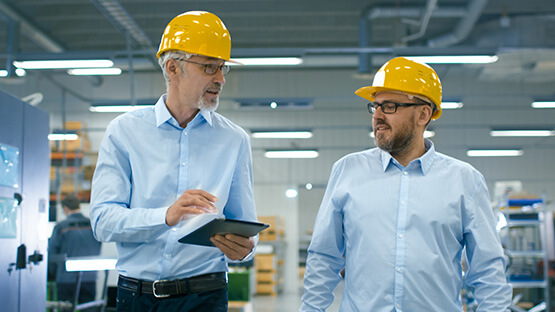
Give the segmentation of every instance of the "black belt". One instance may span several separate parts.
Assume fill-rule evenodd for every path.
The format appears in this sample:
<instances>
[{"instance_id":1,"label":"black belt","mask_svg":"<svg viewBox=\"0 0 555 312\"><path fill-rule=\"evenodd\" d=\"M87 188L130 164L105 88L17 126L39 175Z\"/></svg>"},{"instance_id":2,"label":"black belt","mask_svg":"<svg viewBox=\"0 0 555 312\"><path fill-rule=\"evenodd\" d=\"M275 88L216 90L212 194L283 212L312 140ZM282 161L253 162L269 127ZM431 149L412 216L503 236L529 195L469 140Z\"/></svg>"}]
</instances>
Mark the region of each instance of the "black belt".
<instances>
[{"instance_id":1,"label":"black belt","mask_svg":"<svg viewBox=\"0 0 555 312\"><path fill-rule=\"evenodd\" d=\"M153 295L158 298L163 298L175 295L184 295L194 293L217 290L226 287L227 283L226 272L220 272L218 273L213 273L177 280L166 280L148 281L140 280L119 275L118 286L124 289L136 292L140 284L142 294L148 294Z\"/></svg>"}]
</instances>

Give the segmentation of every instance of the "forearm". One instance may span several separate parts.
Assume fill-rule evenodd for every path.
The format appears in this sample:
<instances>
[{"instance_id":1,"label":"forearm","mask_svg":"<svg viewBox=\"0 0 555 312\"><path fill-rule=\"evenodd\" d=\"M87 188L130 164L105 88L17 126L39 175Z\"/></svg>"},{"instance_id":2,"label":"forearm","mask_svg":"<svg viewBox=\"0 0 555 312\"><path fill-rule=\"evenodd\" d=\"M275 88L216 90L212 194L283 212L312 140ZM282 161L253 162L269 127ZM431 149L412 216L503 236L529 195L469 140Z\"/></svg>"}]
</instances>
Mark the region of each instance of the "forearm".
<instances>
[{"instance_id":1,"label":"forearm","mask_svg":"<svg viewBox=\"0 0 555 312\"><path fill-rule=\"evenodd\" d=\"M91 223L94 235L99 241L108 242L149 242L165 231L170 228L165 222L165 218L167 207L157 208L135 208L131 209L117 205L104 203L94 206L91 210Z\"/></svg>"},{"instance_id":2,"label":"forearm","mask_svg":"<svg viewBox=\"0 0 555 312\"><path fill-rule=\"evenodd\" d=\"M307 261L306 272L304 278L304 294L302 298L302 304L298 312L319 311L323 311L330 306L334 299L333 291L342 278L339 273L344 267L344 259L324 255L309 251Z\"/></svg>"}]
</instances>

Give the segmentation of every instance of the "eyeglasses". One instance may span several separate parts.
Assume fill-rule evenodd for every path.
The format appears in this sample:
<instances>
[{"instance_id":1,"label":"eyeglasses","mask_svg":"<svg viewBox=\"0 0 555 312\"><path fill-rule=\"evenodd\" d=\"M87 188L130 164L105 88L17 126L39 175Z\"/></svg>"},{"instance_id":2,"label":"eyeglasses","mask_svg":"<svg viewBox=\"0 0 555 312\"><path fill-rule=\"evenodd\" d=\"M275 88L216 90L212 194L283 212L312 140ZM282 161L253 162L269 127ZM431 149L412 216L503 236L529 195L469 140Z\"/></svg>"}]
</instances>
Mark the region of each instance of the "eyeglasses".
<instances>
[{"instance_id":1,"label":"eyeglasses","mask_svg":"<svg viewBox=\"0 0 555 312\"><path fill-rule=\"evenodd\" d=\"M217 70L221 70L223 75L226 75L230 70L230 66L228 65L222 64L224 65L208 64L200 63L181 58L174 58L175 60L196 64L204 67L204 72L210 75L212 75L216 74Z\"/></svg>"},{"instance_id":2,"label":"eyeglasses","mask_svg":"<svg viewBox=\"0 0 555 312\"><path fill-rule=\"evenodd\" d=\"M425 105L429 105L431 104L419 103L399 103L390 101L386 101L382 103L377 103L372 101L367 104L368 107L368 111L372 114L374 114L376 110L380 107L382 108L382 112L386 114L394 114L397 110L398 107L420 106Z\"/></svg>"}]
</instances>

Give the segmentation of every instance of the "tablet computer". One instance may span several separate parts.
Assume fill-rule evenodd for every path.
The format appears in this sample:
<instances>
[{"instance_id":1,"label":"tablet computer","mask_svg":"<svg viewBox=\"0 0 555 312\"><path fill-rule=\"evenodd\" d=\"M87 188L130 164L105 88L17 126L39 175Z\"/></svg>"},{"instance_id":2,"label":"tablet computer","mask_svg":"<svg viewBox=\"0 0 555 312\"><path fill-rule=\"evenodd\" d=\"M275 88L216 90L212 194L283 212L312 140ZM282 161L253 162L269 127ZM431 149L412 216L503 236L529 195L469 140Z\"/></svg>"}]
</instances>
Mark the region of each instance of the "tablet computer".
<instances>
[{"instance_id":1,"label":"tablet computer","mask_svg":"<svg viewBox=\"0 0 555 312\"><path fill-rule=\"evenodd\" d=\"M178 240L181 243L202 245L205 246L210 246L214 247L213 243L210 241L210 237L217 235L233 234L246 237L250 237L254 236L261 231L269 227L269 224L247 221L222 218L216 218L187 234Z\"/></svg>"}]
</instances>

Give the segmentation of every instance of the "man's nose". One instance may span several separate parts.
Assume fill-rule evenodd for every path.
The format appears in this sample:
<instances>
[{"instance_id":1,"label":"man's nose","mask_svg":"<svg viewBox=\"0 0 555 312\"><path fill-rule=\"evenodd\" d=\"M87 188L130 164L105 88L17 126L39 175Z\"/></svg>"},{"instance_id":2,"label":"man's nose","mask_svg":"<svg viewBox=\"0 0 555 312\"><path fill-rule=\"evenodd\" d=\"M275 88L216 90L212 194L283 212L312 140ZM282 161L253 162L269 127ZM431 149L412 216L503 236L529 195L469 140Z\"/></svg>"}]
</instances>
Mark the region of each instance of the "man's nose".
<instances>
[{"instance_id":1,"label":"man's nose","mask_svg":"<svg viewBox=\"0 0 555 312\"><path fill-rule=\"evenodd\" d=\"M213 76L213 82L215 82L221 84L223 86L226 82L226 81L221 68L216 71L216 72Z\"/></svg>"},{"instance_id":2,"label":"man's nose","mask_svg":"<svg viewBox=\"0 0 555 312\"><path fill-rule=\"evenodd\" d=\"M384 114L383 110L383 106L377 106L374 111L373 115L373 119L380 118L381 120Z\"/></svg>"}]
</instances>

